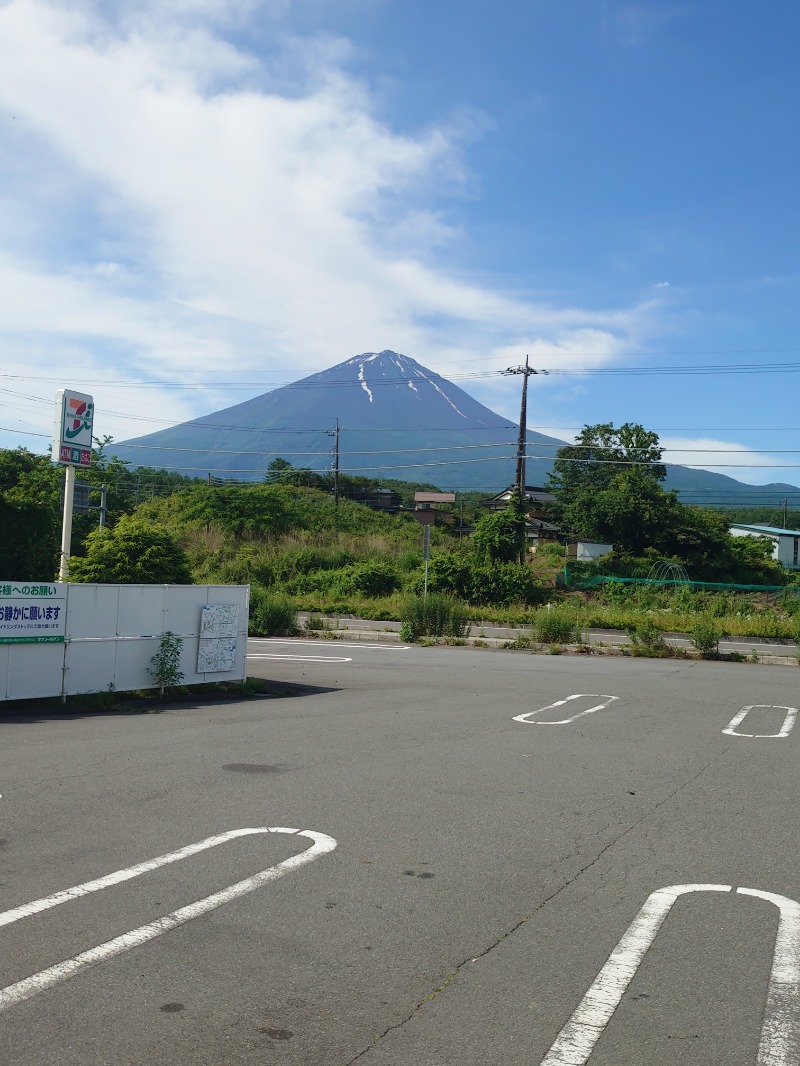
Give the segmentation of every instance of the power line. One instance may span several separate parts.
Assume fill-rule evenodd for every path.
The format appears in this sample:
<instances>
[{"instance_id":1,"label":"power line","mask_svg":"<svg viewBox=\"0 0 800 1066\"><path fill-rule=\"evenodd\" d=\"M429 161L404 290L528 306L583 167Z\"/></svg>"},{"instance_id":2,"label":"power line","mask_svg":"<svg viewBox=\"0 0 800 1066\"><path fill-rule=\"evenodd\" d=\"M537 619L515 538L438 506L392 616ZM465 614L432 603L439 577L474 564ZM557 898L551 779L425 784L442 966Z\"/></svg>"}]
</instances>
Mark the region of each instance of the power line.
<instances>
[{"instance_id":1,"label":"power line","mask_svg":"<svg viewBox=\"0 0 800 1066\"><path fill-rule=\"evenodd\" d=\"M788 362L686 365L645 367L558 367L544 368L539 372L554 376L586 376L719 375L793 373L800 372L800 361ZM224 388L243 389L268 386L279 389L311 390L333 388L363 388L363 382L354 378L311 380L320 375L312 375L307 379L291 382L282 382L243 380L235 382L221 381L192 382L167 380L142 382L136 379L88 379L85 386L121 387L150 389L157 388L180 388L186 390L218 390ZM369 382L369 388L387 385L406 385L410 382L427 382L433 384L432 378L418 372L415 377L408 375L376 377ZM506 372L500 369L451 375L449 380L431 371L434 377L444 381L496 378ZM0 372L0 379L56 383L59 378Z\"/></svg>"},{"instance_id":2,"label":"power line","mask_svg":"<svg viewBox=\"0 0 800 1066\"><path fill-rule=\"evenodd\" d=\"M330 449L322 450L297 451L292 449L272 450L203 448L162 445L146 445L126 444L119 446L125 449L203 455L213 454L279 457L287 450L294 456L320 457L330 453ZM435 452L458 452L494 448L513 447L514 441L495 441L489 443L407 448L397 445L387 449L340 449L340 456L408 455ZM744 469L797 469L800 464L790 463L771 463L713 462L709 464L669 463L664 461L648 464L635 460L608 460L592 457L585 459L555 456L561 462L592 462L607 465L660 465L704 469L706 465ZM741 457L753 455L800 455L800 449L741 449L663 448L661 454L668 455L680 454ZM596 445L567 445L571 450L601 451ZM49 434L13 430L7 427L0 427L2 432L18 432L49 439ZM524 458L545 461L553 460L554 455L532 455L526 452ZM534 447L539 450L545 448L561 450L565 445L536 443ZM109 449L113 455L113 443ZM488 457L487 461L491 461L496 457Z\"/></svg>"}]
</instances>

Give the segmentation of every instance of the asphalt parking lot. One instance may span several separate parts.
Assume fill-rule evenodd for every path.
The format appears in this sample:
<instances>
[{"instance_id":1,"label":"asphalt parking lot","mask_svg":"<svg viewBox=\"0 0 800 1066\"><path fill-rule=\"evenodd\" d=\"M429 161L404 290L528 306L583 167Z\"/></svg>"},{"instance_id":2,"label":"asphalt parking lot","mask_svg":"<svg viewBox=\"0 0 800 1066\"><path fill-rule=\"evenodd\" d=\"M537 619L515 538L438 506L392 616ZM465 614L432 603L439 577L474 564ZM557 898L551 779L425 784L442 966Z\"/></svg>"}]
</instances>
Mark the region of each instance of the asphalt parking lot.
<instances>
[{"instance_id":1,"label":"asphalt parking lot","mask_svg":"<svg viewBox=\"0 0 800 1066\"><path fill-rule=\"evenodd\" d=\"M476 1064L789 1066L800 1062L800 870L797 854L800 675L795 668L691 661L542 656L465 648L423 648L338 641L252 641L248 672L278 681L286 695L171 708L160 714L92 714L0 720L0 1060L10 1066L288 1063L307 1066Z\"/></svg>"}]
</instances>

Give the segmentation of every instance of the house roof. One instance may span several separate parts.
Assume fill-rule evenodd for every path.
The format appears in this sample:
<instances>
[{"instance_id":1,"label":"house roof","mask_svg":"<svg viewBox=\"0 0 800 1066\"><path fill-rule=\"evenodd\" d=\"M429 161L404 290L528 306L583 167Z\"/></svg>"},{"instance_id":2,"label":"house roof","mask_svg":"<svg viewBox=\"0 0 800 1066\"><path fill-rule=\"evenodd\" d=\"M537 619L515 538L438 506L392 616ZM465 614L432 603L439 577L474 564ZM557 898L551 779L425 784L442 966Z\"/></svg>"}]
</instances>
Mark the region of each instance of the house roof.
<instances>
[{"instance_id":1,"label":"house roof","mask_svg":"<svg viewBox=\"0 0 800 1066\"><path fill-rule=\"evenodd\" d=\"M429 492L419 491L414 493L414 499L415 503L455 503L457 494L444 492Z\"/></svg>"},{"instance_id":2,"label":"house roof","mask_svg":"<svg viewBox=\"0 0 800 1066\"><path fill-rule=\"evenodd\" d=\"M731 523L731 528L750 531L772 536L781 536L800 537L800 531L758 524Z\"/></svg>"},{"instance_id":3,"label":"house roof","mask_svg":"<svg viewBox=\"0 0 800 1066\"><path fill-rule=\"evenodd\" d=\"M527 497L534 497L535 499L552 501L556 499L553 493L542 487L525 486L525 493ZM490 497L480 503L485 504L508 499L515 489L513 485Z\"/></svg>"}]
</instances>

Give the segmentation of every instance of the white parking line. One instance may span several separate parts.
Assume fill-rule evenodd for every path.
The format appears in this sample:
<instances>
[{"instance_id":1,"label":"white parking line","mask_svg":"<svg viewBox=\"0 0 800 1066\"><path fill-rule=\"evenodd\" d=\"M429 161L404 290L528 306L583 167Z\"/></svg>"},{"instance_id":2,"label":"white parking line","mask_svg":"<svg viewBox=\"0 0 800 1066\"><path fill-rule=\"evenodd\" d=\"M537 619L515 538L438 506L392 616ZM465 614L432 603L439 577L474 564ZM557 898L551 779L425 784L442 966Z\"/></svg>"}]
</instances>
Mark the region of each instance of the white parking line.
<instances>
[{"instance_id":1,"label":"white parking line","mask_svg":"<svg viewBox=\"0 0 800 1066\"><path fill-rule=\"evenodd\" d=\"M0 990L0 1011L32 997L61 981L73 976L84 968L96 965L149 941L187 922L222 906L271 882L335 849L338 841L328 835L312 831L281 827L258 827L233 830L206 839L172 852L39 899L0 914L0 926L7 925L91 893L107 888L239 837L273 833L299 835L313 840L312 846L304 851L237 883L126 933Z\"/></svg>"},{"instance_id":2,"label":"white parking line","mask_svg":"<svg viewBox=\"0 0 800 1066\"><path fill-rule=\"evenodd\" d=\"M248 655L248 660L280 660L300 662L319 663L344 663L353 661L351 657L323 656L310 656L294 655L272 654L259 654Z\"/></svg>"},{"instance_id":3,"label":"white parking line","mask_svg":"<svg viewBox=\"0 0 800 1066\"><path fill-rule=\"evenodd\" d=\"M511 719L529 724L554 725L568 724L585 715L591 714L607 706L613 701L620 698L616 696L600 694L575 694L534 711L515 716ZM534 716L555 708L560 707L574 700L583 698L600 699L604 702L579 712L571 717L556 721L530 721Z\"/></svg>"},{"instance_id":4,"label":"white parking line","mask_svg":"<svg viewBox=\"0 0 800 1066\"><path fill-rule=\"evenodd\" d=\"M740 710L722 731L724 734L749 738L763 739L772 738L785 738L789 736L795 724L798 714L798 708L778 705L747 705ZM753 709L773 709L787 711L786 715L780 731L773 734L749 734L737 732L737 728Z\"/></svg>"},{"instance_id":5,"label":"white parking line","mask_svg":"<svg viewBox=\"0 0 800 1066\"><path fill-rule=\"evenodd\" d=\"M410 646L390 643L345 642L337 639L330 642L338 648L359 648L376 650L399 651L410 650ZM325 643L325 639L306 640L302 639L290 639L284 640L273 638L250 638L248 644L277 645L288 645L292 646L305 645L311 645L319 647L321 643Z\"/></svg>"},{"instance_id":6,"label":"white parking line","mask_svg":"<svg viewBox=\"0 0 800 1066\"><path fill-rule=\"evenodd\" d=\"M541 1062L539 1066L584 1066L614 1013L638 968L677 899L687 893L732 891L732 886L711 884L691 884L666 887L652 893L611 954L601 971ZM800 1044L800 904L785 897L757 890L738 888L736 893L768 900L779 908L780 914L756 1066L795 1066L797 1048Z\"/></svg>"}]
</instances>

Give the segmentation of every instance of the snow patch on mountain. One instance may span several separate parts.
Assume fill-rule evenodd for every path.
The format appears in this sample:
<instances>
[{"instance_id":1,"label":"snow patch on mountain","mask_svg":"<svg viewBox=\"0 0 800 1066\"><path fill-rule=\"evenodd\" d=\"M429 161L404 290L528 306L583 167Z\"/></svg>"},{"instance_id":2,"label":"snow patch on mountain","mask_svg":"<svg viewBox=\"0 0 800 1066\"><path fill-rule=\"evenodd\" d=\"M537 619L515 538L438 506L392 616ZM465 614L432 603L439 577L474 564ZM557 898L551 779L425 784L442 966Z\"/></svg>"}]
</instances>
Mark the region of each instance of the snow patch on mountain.
<instances>
[{"instance_id":1,"label":"snow patch on mountain","mask_svg":"<svg viewBox=\"0 0 800 1066\"><path fill-rule=\"evenodd\" d=\"M456 405L438 385L419 370L414 368L416 374L433 387L458 414L463 418L468 418Z\"/></svg>"},{"instance_id":2,"label":"snow patch on mountain","mask_svg":"<svg viewBox=\"0 0 800 1066\"><path fill-rule=\"evenodd\" d=\"M373 394L366 382L364 370L364 362L359 367L358 377L361 384L361 388L366 392L369 398L369 402L373 403Z\"/></svg>"}]
</instances>

